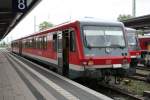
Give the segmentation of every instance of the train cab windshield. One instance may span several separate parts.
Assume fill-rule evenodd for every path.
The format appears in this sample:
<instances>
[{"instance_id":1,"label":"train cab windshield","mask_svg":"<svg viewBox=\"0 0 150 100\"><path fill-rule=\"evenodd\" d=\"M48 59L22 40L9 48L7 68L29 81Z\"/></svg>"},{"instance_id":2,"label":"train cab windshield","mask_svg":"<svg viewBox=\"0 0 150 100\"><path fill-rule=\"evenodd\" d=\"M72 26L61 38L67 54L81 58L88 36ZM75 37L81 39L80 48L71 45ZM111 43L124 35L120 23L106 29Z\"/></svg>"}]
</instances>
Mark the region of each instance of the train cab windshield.
<instances>
[{"instance_id":1,"label":"train cab windshield","mask_svg":"<svg viewBox=\"0 0 150 100\"><path fill-rule=\"evenodd\" d=\"M88 47L92 48L97 47L113 47L111 48L116 47L125 47L125 41L122 28L120 27L116 27L108 26L110 27L106 26L108 27L102 26L84 26L83 30L85 38L85 42L87 46Z\"/></svg>"},{"instance_id":2,"label":"train cab windshield","mask_svg":"<svg viewBox=\"0 0 150 100\"><path fill-rule=\"evenodd\" d=\"M137 37L136 31L131 31L126 29L127 31L127 38L129 47L131 50L135 50L139 49Z\"/></svg>"},{"instance_id":3,"label":"train cab windshield","mask_svg":"<svg viewBox=\"0 0 150 100\"><path fill-rule=\"evenodd\" d=\"M131 34L128 34L127 38L128 36L128 44L132 46L133 45L137 45L136 35L133 33L129 33Z\"/></svg>"}]
</instances>

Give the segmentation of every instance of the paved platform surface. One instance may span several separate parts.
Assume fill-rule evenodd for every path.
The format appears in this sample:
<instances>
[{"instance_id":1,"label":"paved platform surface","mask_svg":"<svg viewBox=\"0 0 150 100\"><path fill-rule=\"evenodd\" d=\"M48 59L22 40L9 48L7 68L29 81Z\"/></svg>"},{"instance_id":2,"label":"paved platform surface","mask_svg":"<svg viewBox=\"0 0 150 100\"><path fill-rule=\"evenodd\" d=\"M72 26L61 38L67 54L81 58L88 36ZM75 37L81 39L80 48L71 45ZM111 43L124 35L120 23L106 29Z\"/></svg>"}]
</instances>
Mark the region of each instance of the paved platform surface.
<instances>
[{"instance_id":1,"label":"paved platform surface","mask_svg":"<svg viewBox=\"0 0 150 100\"><path fill-rule=\"evenodd\" d=\"M0 49L0 100L112 100L112 99L88 88L81 85L71 80L61 76L49 70L43 68L43 67L29 63L30 62L27 63L24 59L23 61L24 58L14 56L4 49Z\"/></svg>"},{"instance_id":2,"label":"paved platform surface","mask_svg":"<svg viewBox=\"0 0 150 100\"><path fill-rule=\"evenodd\" d=\"M4 54L3 55L2 50L0 50L0 100L36 100L35 96L34 96L26 85L23 81L19 76L18 74L12 66L11 68L11 66Z\"/></svg>"}]
</instances>

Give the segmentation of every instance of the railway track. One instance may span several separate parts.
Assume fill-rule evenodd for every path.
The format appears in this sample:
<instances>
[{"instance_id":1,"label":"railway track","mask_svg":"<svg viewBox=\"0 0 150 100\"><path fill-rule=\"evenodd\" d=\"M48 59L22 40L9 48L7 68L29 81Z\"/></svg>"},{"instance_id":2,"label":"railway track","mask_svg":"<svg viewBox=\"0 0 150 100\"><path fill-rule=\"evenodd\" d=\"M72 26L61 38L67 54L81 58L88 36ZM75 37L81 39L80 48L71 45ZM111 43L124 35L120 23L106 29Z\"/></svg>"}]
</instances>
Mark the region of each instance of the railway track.
<instances>
[{"instance_id":1,"label":"railway track","mask_svg":"<svg viewBox=\"0 0 150 100\"><path fill-rule=\"evenodd\" d=\"M87 79L83 80L85 79L77 79L79 80L74 80L77 82L90 88L94 90L102 93L114 99L115 100L144 100L144 97L142 97L138 95L136 95L130 92L123 89L122 89L116 85L109 84L98 82L94 80Z\"/></svg>"},{"instance_id":2,"label":"railway track","mask_svg":"<svg viewBox=\"0 0 150 100\"><path fill-rule=\"evenodd\" d=\"M146 82L150 82L150 69L147 67L136 67L136 75L132 77L138 80L145 81Z\"/></svg>"},{"instance_id":3,"label":"railway track","mask_svg":"<svg viewBox=\"0 0 150 100\"><path fill-rule=\"evenodd\" d=\"M143 67L139 66L141 67L136 67L136 69L148 71L150 71L150 67L145 67L141 66Z\"/></svg>"},{"instance_id":4,"label":"railway track","mask_svg":"<svg viewBox=\"0 0 150 100\"><path fill-rule=\"evenodd\" d=\"M127 77L127 78L136 80L141 81L147 82L147 78L145 77L140 76L136 75L132 76Z\"/></svg>"},{"instance_id":5,"label":"railway track","mask_svg":"<svg viewBox=\"0 0 150 100\"><path fill-rule=\"evenodd\" d=\"M99 85L104 87L110 90L112 90L113 93L113 91L117 93L118 93L124 97L126 98L124 99L133 100L143 100L143 97L141 97L137 95L132 94L132 93L122 89L117 86L113 85L101 84L99 84ZM116 97L113 99L118 98L120 97Z\"/></svg>"}]
</instances>

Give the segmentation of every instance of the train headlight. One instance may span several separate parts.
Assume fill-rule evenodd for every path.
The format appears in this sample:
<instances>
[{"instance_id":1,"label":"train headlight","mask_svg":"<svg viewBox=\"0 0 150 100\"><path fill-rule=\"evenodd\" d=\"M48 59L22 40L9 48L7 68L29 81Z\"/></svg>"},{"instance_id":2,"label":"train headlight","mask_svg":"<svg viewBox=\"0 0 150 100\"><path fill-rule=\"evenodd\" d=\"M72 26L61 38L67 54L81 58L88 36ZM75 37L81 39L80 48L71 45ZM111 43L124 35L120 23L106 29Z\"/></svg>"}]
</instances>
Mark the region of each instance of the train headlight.
<instances>
[{"instance_id":1,"label":"train headlight","mask_svg":"<svg viewBox=\"0 0 150 100\"><path fill-rule=\"evenodd\" d=\"M94 65L94 61L90 60L88 61L88 65Z\"/></svg>"}]
</instances>

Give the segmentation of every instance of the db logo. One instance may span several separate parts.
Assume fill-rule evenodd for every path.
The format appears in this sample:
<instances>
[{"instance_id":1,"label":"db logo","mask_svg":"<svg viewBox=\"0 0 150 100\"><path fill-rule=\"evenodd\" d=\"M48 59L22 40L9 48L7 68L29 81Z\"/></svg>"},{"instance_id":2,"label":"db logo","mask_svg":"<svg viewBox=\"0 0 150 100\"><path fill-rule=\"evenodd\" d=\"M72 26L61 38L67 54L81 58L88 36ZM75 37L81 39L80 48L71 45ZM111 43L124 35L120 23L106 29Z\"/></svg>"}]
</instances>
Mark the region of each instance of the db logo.
<instances>
[{"instance_id":1,"label":"db logo","mask_svg":"<svg viewBox=\"0 0 150 100\"><path fill-rule=\"evenodd\" d=\"M113 62L110 60L106 60L105 64L106 63L107 64L111 64Z\"/></svg>"}]
</instances>

